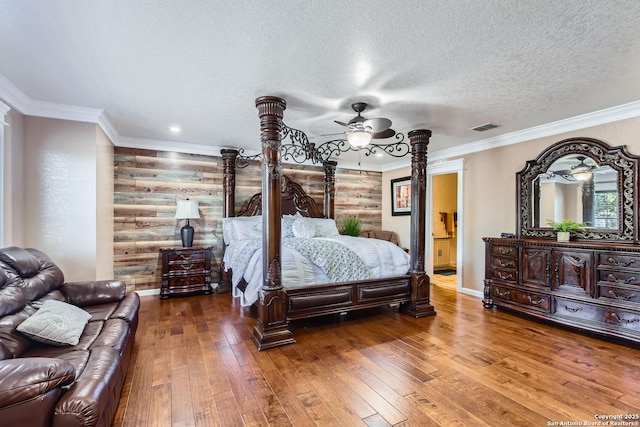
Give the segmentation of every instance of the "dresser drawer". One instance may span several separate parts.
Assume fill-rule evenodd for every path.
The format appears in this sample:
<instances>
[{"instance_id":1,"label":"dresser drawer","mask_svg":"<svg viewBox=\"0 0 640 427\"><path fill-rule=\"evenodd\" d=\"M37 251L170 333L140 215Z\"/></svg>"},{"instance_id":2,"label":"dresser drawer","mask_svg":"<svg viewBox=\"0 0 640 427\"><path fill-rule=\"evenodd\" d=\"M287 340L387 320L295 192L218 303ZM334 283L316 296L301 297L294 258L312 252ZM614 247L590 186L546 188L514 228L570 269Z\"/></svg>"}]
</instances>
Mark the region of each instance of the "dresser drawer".
<instances>
[{"instance_id":1,"label":"dresser drawer","mask_svg":"<svg viewBox=\"0 0 640 427\"><path fill-rule=\"evenodd\" d=\"M598 268L605 267L610 267L618 269L625 269L636 270L640 271L640 255L633 254L615 253L598 253Z\"/></svg>"},{"instance_id":2,"label":"dresser drawer","mask_svg":"<svg viewBox=\"0 0 640 427\"><path fill-rule=\"evenodd\" d=\"M493 278L499 280L508 282L517 283L518 274L516 269L511 269L493 268L491 272Z\"/></svg>"},{"instance_id":3,"label":"dresser drawer","mask_svg":"<svg viewBox=\"0 0 640 427\"><path fill-rule=\"evenodd\" d=\"M598 269L598 282L608 282L613 284L634 285L640 285L640 272L618 271L611 270L607 269Z\"/></svg>"},{"instance_id":4,"label":"dresser drawer","mask_svg":"<svg viewBox=\"0 0 640 427\"><path fill-rule=\"evenodd\" d=\"M507 301L548 313L550 310L550 297L546 294L511 288L506 286L492 285L492 295L494 302L499 304L499 300Z\"/></svg>"},{"instance_id":5,"label":"dresser drawer","mask_svg":"<svg viewBox=\"0 0 640 427\"><path fill-rule=\"evenodd\" d=\"M640 288L635 287L631 286L614 285L606 283L598 283L599 294L600 298L606 298L611 299L622 302L624 301L634 303L640 303Z\"/></svg>"},{"instance_id":6,"label":"dresser drawer","mask_svg":"<svg viewBox=\"0 0 640 427\"><path fill-rule=\"evenodd\" d=\"M494 245L492 248L492 255L505 258L517 258L518 248L513 246Z\"/></svg>"},{"instance_id":7,"label":"dresser drawer","mask_svg":"<svg viewBox=\"0 0 640 427\"><path fill-rule=\"evenodd\" d=\"M555 314L570 318L595 322L603 324L636 331L640 331L640 313L609 306L601 306L580 302L557 298L555 304Z\"/></svg>"},{"instance_id":8,"label":"dresser drawer","mask_svg":"<svg viewBox=\"0 0 640 427\"><path fill-rule=\"evenodd\" d=\"M492 257L492 265L494 268L505 269L516 269L517 267L517 260L512 258L494 257Z\"/></svg>"}]
</instances>

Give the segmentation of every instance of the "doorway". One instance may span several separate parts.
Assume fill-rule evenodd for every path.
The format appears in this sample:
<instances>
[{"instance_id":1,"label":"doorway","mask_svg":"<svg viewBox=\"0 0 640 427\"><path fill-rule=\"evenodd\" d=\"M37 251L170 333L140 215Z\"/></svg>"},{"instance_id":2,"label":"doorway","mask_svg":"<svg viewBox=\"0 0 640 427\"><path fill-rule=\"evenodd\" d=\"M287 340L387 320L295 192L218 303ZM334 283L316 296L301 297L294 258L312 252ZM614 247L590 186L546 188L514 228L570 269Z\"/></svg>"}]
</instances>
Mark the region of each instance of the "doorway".
<instances>
[{"instance_id":1,"label":"doorway","mask_svg":"<svg viewBox=\"0 0 640 427\"><path fill-rule=\"evenodd\" d=\"M463 160L444 162L427 168L428 174L427 209L428 213L427 224L427 247L431 255L427 257L428 270L432 283L440 287L461 290L462 284L462 249L463 245L462 236L462 182Z\"/></svg>"}]
</instances>

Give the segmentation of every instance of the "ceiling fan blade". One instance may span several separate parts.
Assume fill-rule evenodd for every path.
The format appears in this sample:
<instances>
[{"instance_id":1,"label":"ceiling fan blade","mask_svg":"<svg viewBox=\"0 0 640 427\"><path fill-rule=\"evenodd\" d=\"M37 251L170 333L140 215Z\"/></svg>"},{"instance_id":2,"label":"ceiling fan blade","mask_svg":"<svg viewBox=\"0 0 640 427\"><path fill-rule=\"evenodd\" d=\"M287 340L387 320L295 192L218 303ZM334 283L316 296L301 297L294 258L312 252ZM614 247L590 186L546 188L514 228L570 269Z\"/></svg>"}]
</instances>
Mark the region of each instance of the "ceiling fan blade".
<instances>
[{"instance_id":1,"label":"ceiling fan blade","mask_svg":"<svg viewBox=\"0 0 640 427\"><path fill-rule=\"evenodd\" d=\"M370 128L373 133L376 133L384 131L390 128L391 124L392 124L391 120L384 118L375 118L371 119L368 119L363 122L363 126L366 128Z\"/></svg>"},{"instance_id":2,"label":"ceiling fan blade","mask_svg":"<svg viewBox=\"0 0 640 427\"><path fill-rule=\"evenodd\" d=\"M350 127L350 125L346 123L335 120L334 121L334 122L342 126L346 127Z\"/></svg>"},{"instance_id":3,"label":"ceiling fan blade","mask_svg":"<svg viewBox=\"0 0 640 427\"><path fill-rule=\"evenodd\" d=\"M556 175L562 176L565 175L571 175L572 171L571 169L564 169L566 170L548 171Z\"/></svg>"},{"instance_id":4,"label":"ceiling fan blade","mask_svg":"<svg viewBox=\"0 0 640 427\"><path fill-rule=\"evenodd\" d=\"M392 129L388 129L381 132L373 133L372 135L372 139L382 139L389 138L395 136L396 132Z\"/></svg>"},{"instance_id":5,"label":"ceiling fan blade","mask_svg":"<svg viewBox=\"0 0 640 427\"><path fill-rule=\"evenodd\" d=\"M338 133L326 134L319 135L322 136L331 136L344 135L348 133L349 132L342 132Z\"/></svg>"}]
</instances>

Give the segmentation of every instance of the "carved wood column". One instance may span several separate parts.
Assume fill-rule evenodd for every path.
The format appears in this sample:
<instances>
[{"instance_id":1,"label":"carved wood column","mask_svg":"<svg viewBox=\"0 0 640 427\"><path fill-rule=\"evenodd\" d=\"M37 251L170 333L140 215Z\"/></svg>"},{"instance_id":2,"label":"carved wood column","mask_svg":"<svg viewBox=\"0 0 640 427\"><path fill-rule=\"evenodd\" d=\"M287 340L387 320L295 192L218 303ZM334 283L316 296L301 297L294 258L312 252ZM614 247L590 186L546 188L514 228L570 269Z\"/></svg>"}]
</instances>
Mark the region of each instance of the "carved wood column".
<instances>
[{"instance_id":1,"label":"carved wood column","mask_svg":"<svg viewBox=\"0 0 640 427\"><path fill-rule=\"evenodd\" d=\"M326 161L323 163L324 169L324 217L334 219L335 217L335 173L337 162L335 161Z\"/></svg>"},{"instance_id":2,"label":"carved wood column","mask_svg":"<svg viewBox=\"0 0 640 427\"><path fill-rule=\"evenodd\" d=\"M259 293L258 308L258 321L253 331L252 338L258 349L262 350L295 342L287 321L287 298L282 286L281 267L281 189L281 167L280 150L283 113L286 108L286 103L282 98L266 96L256 99L256 107L259 113L263 160L262 167L262 210L263 232L262 246L263 266L263 284Z\"/></svg>"},{"instance_id":3,"label":"carved wood column","mask_svg":"<svg viewBox=\"0 0 640 427\"><path fill-rule=\"evenodd\" d=\"M425 270L425 229L426 207L426 180L427 148L431 134L431 130L414 130L408 133L412 152L411 165L412 169L411 178L411 226L410 255L411 301L401 306L402 311L417 318L435 314L435 310L430 303L430 279Z\"/></svg>"},{"instance_id":4,"label":"carved wood column","mask_svg":"<svg viewBox=\"0 0 640 427\"><path fill-rule=\"evenodd\" d=\"M235 217L235 175L236 169L235 162L239 152L234 149L222 149L221 154L223 162L223 218ZM231 273L225 269L224 261L220 261L219 281L216 293L226 293L231 291ZM222 258L224 254L225 245L223 244L223 249Z\"/></svg>"},{"instance_id":5,"label":"carved wood column","mask_svg":"<svg viewBox=\"0 0 640 427\"><path fill-rule=\"evenodd\" d=\"M223 192L224 196L223 205L223 217L226 218L235 216L235 176L236 170L235 161L240 151L233 149L222 149L221 154L223 162Z\"/></svg>"}]
</instances>

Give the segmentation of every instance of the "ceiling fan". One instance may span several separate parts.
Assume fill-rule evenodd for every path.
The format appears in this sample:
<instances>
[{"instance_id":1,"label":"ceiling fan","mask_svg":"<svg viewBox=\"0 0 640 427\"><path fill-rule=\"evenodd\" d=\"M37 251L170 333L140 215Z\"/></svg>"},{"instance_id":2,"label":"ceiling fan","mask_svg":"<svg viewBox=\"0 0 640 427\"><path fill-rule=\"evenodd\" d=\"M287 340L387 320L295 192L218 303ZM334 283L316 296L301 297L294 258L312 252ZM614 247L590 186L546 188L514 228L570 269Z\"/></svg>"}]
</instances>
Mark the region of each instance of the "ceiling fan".
<instances>
[{"instance_id":1,"label":"ceiling fan","mask_svg":"<svg viewBox=\"0 0 640 427\"><path fill-rule=\"evenodd\" d=\"M371 139L379 139L388 138L393 136L397 133L391 127L392 121L386 118L379 118L367 119L360 114L366 109L368 104L363 102L356 102L351 105L353 110L358 114L347 123L335 120L334 122L349 129L347 131L337 134L322 135L325 136L345 134L350 144L357 148L362 148L370 143Z\"/></svg>"},{"instance_id":2,"label":"ceiling fan","mask_svg":"<svg viewBox=\"0 0 640 427\"><path fill-rule=\"evenodd\" d=\"M568 169L560 170L556 171L552 171L553 174L561 176L566 179L574 179L578 181L589 181L593 176L593 172L599 167L596 165L589 165L585 163L587 156L577 156L576 159L580 162L577 164L572 166Z\"/></svg>"}]
</instances>

